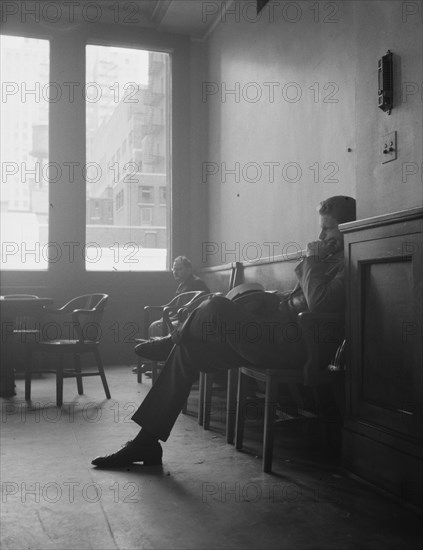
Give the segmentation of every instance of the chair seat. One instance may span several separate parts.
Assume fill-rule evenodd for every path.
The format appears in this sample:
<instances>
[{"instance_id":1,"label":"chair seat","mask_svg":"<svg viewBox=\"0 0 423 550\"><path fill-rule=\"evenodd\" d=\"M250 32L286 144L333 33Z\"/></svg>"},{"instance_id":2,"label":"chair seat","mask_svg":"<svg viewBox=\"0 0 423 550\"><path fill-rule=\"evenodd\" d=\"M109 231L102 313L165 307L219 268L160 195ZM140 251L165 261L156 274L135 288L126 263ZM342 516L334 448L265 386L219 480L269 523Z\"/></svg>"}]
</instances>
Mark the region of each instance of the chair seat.
<instances>
[{"instance_id":1,"label":"chair seat","mask_svg":"<svg viewBox=\"0 0 423 550\"><path fill-rule=\"evenodd\" d=\"M302 382L304 377L304 373L302 368L292 369L262 369L250 367L241 367L240 369L242 373L257 380L264 382L270 377L275 378L280 378L287 382Z\"/></svg>"}]
</instances>

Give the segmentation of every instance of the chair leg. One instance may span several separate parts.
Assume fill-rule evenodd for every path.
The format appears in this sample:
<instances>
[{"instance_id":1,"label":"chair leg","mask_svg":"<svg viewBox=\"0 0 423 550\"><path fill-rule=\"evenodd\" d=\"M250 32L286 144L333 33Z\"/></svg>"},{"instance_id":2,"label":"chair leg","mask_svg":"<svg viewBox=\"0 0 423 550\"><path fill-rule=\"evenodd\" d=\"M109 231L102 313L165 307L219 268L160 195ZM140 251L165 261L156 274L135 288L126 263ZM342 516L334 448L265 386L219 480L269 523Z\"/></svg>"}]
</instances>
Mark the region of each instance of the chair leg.
<instances>
[{"instance_id":1,"label":"chair leg","mask_svg":"<svg viewBox=\"0 0 423 550\"><path fill-rule=\"evenodd\" d=\"M237 405L236 412L236 420L235 443L236 449L238 450L242 449L243 443L243 438L245 418L246 392L246 384L247 378L239 369L238 380Z\"/></svg>"},{"instance_id":2,"label":"chair leg","mask_svg":"<svg viewBox=\"0 0 423 550\"><path fill-rule=\"evenodd\" d=\"M26 354L25 367L25 400L29 401L31 398L31 389L32 371L32 367L33 355L32 351L29 346L27 346L25 356Z\"/></svg>"},{"instance_id":3,"label":"chair leg","mask_svg":"<svg viewBox=\"0 0 423 550\"><path fill-rule=\"evenodd\" d=\"M227 443L233 444L234 442L235 425L236 417L236 402L237 382L238 374L236 369L228 369L227 396L226 421L226 433Z\"/></svg>"},{"instance_id":4,"label":"chair leg","mask_svg":"<svg viewBox=\"0 0 423 550\"><path fill-rule=\"evenodd\" d=\"M107 399L110 399L111 397L104 370L100 354L98 348L94 348L94 353L96 360L98 368L103 385L104 389Z\"/></svg>"},{"instance_id":5,"label":"chair leg","mask_svg":"<svg viewBox=\"0 0 423 550\"><path fill-rule=\"evenodd\" d=\"M73 353L75 367L75 371L78 373L82 373L81 364L81 359L80 354L75 353L74 355ZM82 378L81 374L76 376L78 394L83 396L83 385Z\"/></svg>"},{"instance_id":6,"label":"chair leg","mask_svg":"<svg viewBox=\"0 0 423 550\"><path fill-rule=\"evenodd\" d=\"M276 406L278 395L278 382L270 377L267 377L266 385L265 404L264 429L263 446L263 471L270 474L272 467L273 451L274 433L274 429Z\"/></svg>"},{"instance_id":7,"label":"chair leg","mask_svg":"<svg viewBox=\"0 0 423 550\"><path fill-rule=\"evenodd\" d=\"M211 409L211 405L213 384L213 373L205 373L204 380L204 399L203 408L204 412L203 413L203 429L208 430L210 426Z\"/></svg>"},{"instance_id":8,"label":"chair leg","mask_svg":"<svg viewBox=\"0 0 423 550\"><path fill-rule=\"evenodd\" d=\"M198 416L198 424L202 426L204 422L204 403L205 381L205 374L204 372L200 372L199 379L199 395Z\"/></svg>"},{"instance_id":9,"label":"chair leg","mask_svg":"<svg viewBox=\"0 0 423 550\"><path fill-rule=\"evenodd\" d=\"M63 403L63 353L59 353L59 358L58 365L56 371L56 401L57 407L61 407Z\"/></svg>"},{"instance_id":10,"label":"chair leg","mask_svg":"<svg viewBox=\"0 0 423 550\"><path fill-rule=\"evenodd\" d=\"M141 359L139 356L137 359L137 383L142 383L142 364Z\"/></svg>"}]
</instances>

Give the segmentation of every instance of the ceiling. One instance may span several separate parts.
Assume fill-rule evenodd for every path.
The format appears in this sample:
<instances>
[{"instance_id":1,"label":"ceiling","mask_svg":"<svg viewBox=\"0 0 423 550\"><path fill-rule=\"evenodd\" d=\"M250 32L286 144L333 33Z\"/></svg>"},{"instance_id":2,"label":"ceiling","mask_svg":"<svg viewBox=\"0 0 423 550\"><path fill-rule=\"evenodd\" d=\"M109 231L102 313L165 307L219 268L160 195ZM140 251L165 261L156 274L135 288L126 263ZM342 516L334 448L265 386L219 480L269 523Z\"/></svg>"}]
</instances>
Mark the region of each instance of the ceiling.
<instances>
[{"instance_id":1,"label":"ceiling","mask_svg":"<svg viewBox=\"0 0 423 550\"><path fill-rule=\"evenodd\" d=\"M162 32L169 32L188 35L194 39L203 39L214 25L219 21L227 6L232 4L234 0L100 0L92 1L78 0L74 1L58 0L41 0L38 4L40 12L32 18L45 27L52 27L64 29L72 29L85 22L100 23L115 23L132 26L138 26L154 28Z\"/></svg>"}]
</instances>

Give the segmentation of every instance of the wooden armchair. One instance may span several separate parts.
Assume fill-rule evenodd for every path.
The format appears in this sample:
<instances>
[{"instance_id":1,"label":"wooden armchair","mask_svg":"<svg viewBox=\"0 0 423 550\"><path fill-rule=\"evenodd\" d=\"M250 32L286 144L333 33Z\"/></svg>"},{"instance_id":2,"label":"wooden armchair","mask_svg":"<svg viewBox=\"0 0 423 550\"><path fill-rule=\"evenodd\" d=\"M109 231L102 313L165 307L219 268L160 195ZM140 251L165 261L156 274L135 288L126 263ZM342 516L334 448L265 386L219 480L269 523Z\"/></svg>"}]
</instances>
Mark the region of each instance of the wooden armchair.
<instances>
[{"instance_id":1,"label":"wooden armchair","mask_svg":"<svg viewBox=\"0 0 423 550\"><path fill-rule=\"evenodd\" d=\"M274 432L279 391L279 384L287 384L298 407L298 416L284 415L283 421L294 421L314 414L321 416L325 409L320 401L318 388L328 384L335 384L340 381L342 386L343 371L332 372L327 368L343 338L343 326L344 320L333 314L319 314L306 312L299 314L298 319L306 347L306 360L298 368L260 369L252 367L243 367L239 368L238 391L236 409L236 430L235 441L236 449L242 449L246 407L247 403L247 379L252 378L265 384L263 447L263 471L270 474L272 465ZM305 410L302 396L301 387L312 387L316 402L317 410L312 412ZM233 404L229 404L228 410L233 409Z\"/></svg>"},{"instance_id":2,"label":"wooden armchair","mask_svg":"<svg viewBox=\"0 0 423 550\"><path fill-rule=\"evenodd\" d=\"M161 334L156 335L158 336L166 336L169 332L169 327L163 321L163 314L166 309L168 313L175 312L180 308L184 306L189 307L197 298L208 293L202 291L192 291L183 293L176 296L168 303L163 305L153 306L149 305L144 307L144 331L145 339L155 335L151 333L151 326L153 322L161 321L163 329ZM153 316L156 318L153 320Z\"/></svg>"},{"instance_id":3,"label":"wooden armchair","mask_svg":"<svg viewBox=\"0 0 423 550\"><path fill-rule=\"evenodd\" d=\"M144 339L136 338L135 342L141 342L150 338L166 336L172 332L179 322L177 312L183 307L192 309L198 299L200 303L202 297L208 294L203 291L193 291L180 294L176 296L167 304L154 306L150 305L144 307ZM160 362L146 361L139 357L137 359L137 382L142 384L142 373L151 371L153 384L156 380L160 369Z\"/></svg>"},{"instance_id":4,"label":"wooden armchair","mask_svg":"<svg viewBox=\"0 0 423 550\"><path fill-rule=\"evenodd\" d=\"M82 378L86 376L100 376L107 399L111 398L99 350L99 346L101 335L101 322L104 310L108 300L108 294L95 293L77 297L68 302L59 309L45 308L48 313L56 315L66 315L72 319L73 334L68 338L64 339L60 338L31 343L27 344L27 358L25 368L25 400L31 400L32 358L35 353L52 353L57 355L58 359L49 369L39 369L38 372L56 372L56 401L59 408L63 402L63 378L76 377L78 394L83 394L83 387ZM81 366L81 355L85 353L90 353L94 355L97 366L97 371L83 372ZM74 361L74 368L64 370L64 360L65 354L72 354Z\"/></svg>"}]
</instances>

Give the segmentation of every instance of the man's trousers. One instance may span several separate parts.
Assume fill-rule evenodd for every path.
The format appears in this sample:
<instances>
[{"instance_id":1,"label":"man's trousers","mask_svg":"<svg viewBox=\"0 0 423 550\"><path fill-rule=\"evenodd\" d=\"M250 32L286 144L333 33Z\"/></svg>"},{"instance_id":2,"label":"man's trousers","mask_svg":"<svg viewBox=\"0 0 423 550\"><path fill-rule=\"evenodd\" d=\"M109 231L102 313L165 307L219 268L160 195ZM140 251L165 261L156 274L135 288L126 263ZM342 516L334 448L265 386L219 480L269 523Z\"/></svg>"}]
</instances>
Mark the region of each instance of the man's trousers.
<instances>
[{"instance_id":1,"label":"man's trousers","mask_svg":"<svg viewBox=\"0 0 423 550\"><path fill-rule=\"evenodd\" d=\"M175 344L156 382L132 418L135 422L162 441L166 441L176 420L188 397L193 383L198 377L200 372L209 372L243 366L254 366L260 368L293 368L300 366L303 358L304 348L298 326L292 320L288 314L279 311L261 316L253 315L234 302L222 297L213 297L200 305L176 332L173 337Z\"/></svg>"}]
</instances>

